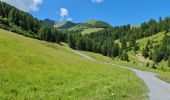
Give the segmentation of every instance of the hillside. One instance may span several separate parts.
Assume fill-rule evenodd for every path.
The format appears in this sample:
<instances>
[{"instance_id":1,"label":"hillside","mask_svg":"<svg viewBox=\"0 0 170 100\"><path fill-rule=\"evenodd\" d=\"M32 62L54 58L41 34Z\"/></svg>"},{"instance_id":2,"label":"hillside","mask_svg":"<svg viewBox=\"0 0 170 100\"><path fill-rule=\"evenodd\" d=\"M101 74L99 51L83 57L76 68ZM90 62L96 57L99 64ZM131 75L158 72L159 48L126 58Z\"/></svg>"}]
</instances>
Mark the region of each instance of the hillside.
<instances>
[{"instance_id":1,"label":"hillside","mask_svg":"<svg viewBox=\"0 0 170 100\"><path fill-rule=\"evenodd\" d=\"M131 100L142 100L145 98L146 88L139 88L145 86L142 81L137 78L135 74L130 71L98 62L98 61L94 62L84 58L72 52L71 50L59 45L29 38L6 31L0 29L0 75L0 98L3 99L48 99L46 100L53 99L98 99Z\"/></svg>"},{"instance_id":2,"label":"hillside","mask_svg":"<svg viewBox=\"0 0 170 100\"><path fill-rule=\"evenodd\" d=\"M21 34L25 36L42 40L53 42L60 42L65 40L65 36L55 28L52 26L46 24L42 21L32 16L31 14L18 9L17 8L6 3L2 1L0 1L0 28L17 33L17 34ZM52 20L48 19L46 20L51 22L53 22Z\"/></svg>"},{"instance_id":3,"label":"hillside","mask_svg":"<svg viewBox=\"0 0 170 100\"><path fill-rule=\"evenodd\" d=\"M128 52L129 56L129 60L134 63L138 65L139 66L145 66L146 68L147 64L149 64L148 67L152 67L152 65L154 62L148 58L144 58L142 55L142 51L145 47L147 45L148 41L151 41L152 42L152 46L154 47L160 45L161 45L162 41L164 38L165 36L166 38L165 33L166 32L160 32L156 34L149 37L144 37L146 38L139 39L136 41L139 46L139 50L134 52L135 51L130 51ZM170 67L168 67L167 63L169 62L162 60L164 61L162 61L156 65L159 70L161 70L170 71ZM120 45L121 45L120 40L116 40L115 42L119 44ZM166 34L169 36L170 34L170 32ZM154 48L152 48L151 50L152 52Z\"/></svg>"}]
</instances>

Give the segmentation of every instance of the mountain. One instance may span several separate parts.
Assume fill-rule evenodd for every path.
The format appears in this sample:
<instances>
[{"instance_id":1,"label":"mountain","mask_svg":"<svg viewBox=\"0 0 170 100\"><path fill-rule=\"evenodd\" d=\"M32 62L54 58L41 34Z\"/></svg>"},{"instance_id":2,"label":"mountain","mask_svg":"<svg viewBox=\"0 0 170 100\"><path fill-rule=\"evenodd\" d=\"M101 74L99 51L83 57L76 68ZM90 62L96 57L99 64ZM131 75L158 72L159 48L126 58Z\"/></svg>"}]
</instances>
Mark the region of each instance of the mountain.
<instances>
[{"instance_id":1,"label":"mountain","mask_svg":"<svg viewBox=\"0 0 170 100\"><path fill-rule=\"evenodd\" d=\"M70 21L66 21L59 23L55 24L54 26L59 29L80 29L78 30L82 29L95 28L111 28L112 26L106 22L103 21L92 20L85 22L81 23L77 23L77 24Z\"/></svg>"},{"instance_id":2,"label":"mountain","mask_svg":"<svg viewBox=\"0 0 170 100\"><path fill-rule=\"evenodd\" d=\"M112 28L112 26L106 22L103 21L91 20L86 22L80 23L74 23L70 21L67 21L55 24L54 27L56 27L58 29L62 29L70 31L72 31L80 33L84 35L86 34L90 34L96 32L97 32L104 29Z\"/></svg>"},{"instance_id":3,"label":"mountain","mask_svg":"<svg viewBox=\"0 0 170 100\"><path fill-rule=\"evenodd\" d=\"M111 28L112 26L106 22L102 21L95 20L91 20L84 23L85 24L86 24L92 27L99 28Z\"/></svg>"},{"instance_id":4,"label":"mountain","mask_svg":"<svg viewBox=\"0 0 170 100\"><path fill-rule=\"evenodd\" d=\"M56 24L57 22L53 20L46 18L48 19L44 19L43 21L44 23L52 26Z\"/></svg>"},{"instance_id":5,"label":"mountain","mask_svg":"<svg viewBox=\"0 0 170 100\"><path fill-rule=\"evenodd\" d=\"M77 25L77 24L70 21L63 21L65 22L61 22L54 25L54 27L58 28L59 29L69 29Z\"/></svg>"}]
</instances>

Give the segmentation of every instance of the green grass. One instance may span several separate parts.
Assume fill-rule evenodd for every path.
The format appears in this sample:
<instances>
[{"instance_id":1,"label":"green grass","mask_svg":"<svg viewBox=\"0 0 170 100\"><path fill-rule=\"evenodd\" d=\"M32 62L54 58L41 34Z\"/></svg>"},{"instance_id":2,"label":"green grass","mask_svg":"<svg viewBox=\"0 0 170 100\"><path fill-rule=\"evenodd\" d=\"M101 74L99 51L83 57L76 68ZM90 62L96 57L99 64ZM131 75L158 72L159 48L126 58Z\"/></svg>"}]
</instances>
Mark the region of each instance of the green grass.
<instances>
[{"instance_id":1,"label":"green grass","mask_svg":"<svg viewBox=\"0 0 170 100\"><path fill-rule=\"evenodd\" d=\"M141 50L146 46L148 40L154 41L153 42L154 45L152 46L156 45L159 45L164 37L166 35L164 33L166 32L161 32L159 33L158 33L149 37L147 37L137 40L137 44L138 43ZM169 32L168 35L170 34Z\"/></svg>"},{"instance_id":2,"label":"green grass","mask_svg":"<svg viewBox=\"0 0 170 100\"><path fill-rule=\"evenodd\" d=\"M97 32L104 29L102 28L86 28L88 29L84 29L81 33L83 35L90 34L94 32Z\"/></svg>"},{"instance_id":3,"label":"green grass","mask_svg":"<svg viewBox=\"0 0 170 100\"><path fill-rule=\"evenodd\" d=\"M57 100L55 99L70 100L80 99L83 100L120 100L142 100L146 99L146 95L147 89L143 82L132 72L128 70L123 69L104 64L100 62L94 62L86 59L74 53L70 50L57 44L49 43L33 39L0 29L0 100L21 100L25 99L34 100L41 100L39 99L48 100Z\"/></svg>"},{"instance_id":4,"label":"green grass","mask_svg":"<svg viewBox=\"0 0 170 100\"><path fill-rule=\"evenodd\" d=\"M130 67L135 68L141 70L152 72L159 74L156 76L161 79L170 83L170 69L167 65L167 62L165 61L163 61L156 65L157 67L157 69L153 69L148 67L146 67L145 63L143 64L137 60L134 59L137 59L135 55L134 56L132 52L129 53L129 54L131 61L129 62L123 61L118 58L112 58L104 56L100 54L94 53L84 51L80 51L83 52L85 54L90 56L98 60L98 61L107 62L113 63L116 64Z\"/></svg>"}]
</instances>

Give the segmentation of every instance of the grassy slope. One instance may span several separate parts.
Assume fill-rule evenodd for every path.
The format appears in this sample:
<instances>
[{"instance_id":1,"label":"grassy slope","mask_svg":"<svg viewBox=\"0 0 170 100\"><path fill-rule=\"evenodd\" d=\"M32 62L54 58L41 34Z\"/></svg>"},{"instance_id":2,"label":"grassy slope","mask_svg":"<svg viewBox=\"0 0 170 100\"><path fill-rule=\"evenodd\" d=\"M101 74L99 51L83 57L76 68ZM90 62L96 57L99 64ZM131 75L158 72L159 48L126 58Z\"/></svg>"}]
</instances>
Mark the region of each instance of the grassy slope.
<instances>
[{"instance_id":1,"label":"grassy slope","mask_svg":"<svg viewBox=\"0 0 170 100\"><path fill-rule=\"evenodd\" d=\"M32 99L30 100L46 99L50 100L57 99L86 99L97 99L101 100L105 99L126 100L141 100L145 99L146 87L140 79L139 79L130 71L116 67L109 66L99 62L93 62L73 53L69 50L63 47L56 44L36 40L22 36L6 31L0 29L0 99Z\"/></svg>"},{"instance_id":2,"label":"grassy slope","mask_svg":"<svg viewBox=\"0 0 170 100\"><path fill-rule=\"evenodd\" d=\"M137 44L138 42L141 50L142 50L142 47L143 49L146 45L148 40L153 40L154 44L155 45L160 44L165 35L164 36L164 32L159 32L161 33L158 33L149 37L146 37L142 39L137 40ZM168 34L169 34L169 33L168 32Z\"/></svg>"},{"instance_id":3,"label":"grassy slope","mask_svg":"<svg viewBox=\"0 0 170 100\"><path fill-rule=\"evenodd\" d=\"M146 46L148 40L153 40L154 44L152 45L157 45L161 43L161 41L164 37L164 32L160 32L160 33L154 35L150 37L145 38L137 40L138 45L139 43L140 49L137 53L130 51L132 52L128 52L129 56L130 62L128 62L122 61L116 58L112 59L107 57L105 57L99 54L96 54L88 52L83 52L99 60L108 62L112 62L112 63L124 65L137 68L142 70L154 72L159 73L159 74L158 78L159 77L164 80L170 83L170 69L167 65L167 62L165 61L160 62L157 66L157 70L145 67L148 62L149 62L151 66L153 62L151 60L143 58L141 53L142 49ZM117 41L116 39L116 43L119 43L118 39ZM167 34L170 35L170 33Z\"/></svg>"},{"instance_id":4,"label":"grassy slope","mask_svg":"<svg viewBox=\"0 0 170 100\"><path fill-rule=\"evenodd\" d=\"M153 40L153 46L156 45L160 45L162 40L163 39L165 35L164 32L160 32L160 33L153 35L153 36L138 40L137 42L138 42L141 48L140 49L141 52L142 50L147 43L148 40ZM164 80L170 83L170 76L169 78L170 74L170 69L167 65L167 61L164 61L160 62L160 63L156 65L160 73L162 73L157 77L159 77ZM146 62L143 62L143 63L145 67L147 62L151 62L151 63L153 62L147 59L143 60ZM140 58L135 55L134 59L138 59L138 62L140 62L140 59L137 58ZM170 33L166 33L169 35L170 35ZM130 53L133 54L135 53ZM141 57L141 54L140 55Z\"/></svg>"},{"instance_id":5,"label":"grassy slope","mask_svg":"<svg viewBox=\"0 0 170 100\"><path fill-rule=\"evenodd\" d=\"M164 32L161 32L152 36L137 40L137 44L138 43L140 48L138 52L136 52L136 53L131 51L130 53L129 51L130 60L139 65L140 66L146 66L147 63L150 63L151 66L152 64L154 62L148 59L145 59L142 55L141 53L143 49L143 47L144 49L146 45L148 40L152 40L153 42L153 46L158 45L160 45L162 40L163 39L165 35L164 36ZM169 70L170 72L170 70L167 66L163 66L165 70ZM160 65L156 66L159 68L157 69L162 69L162 66L158 66ZM165 65L167 65L166 63Z\"/></svg>"},{"instance_id":6,"label":"grassy slope","mask_svg":"<svg viewBox=\"0 0 170 100\"><path fill-rule=\"evenodd\" d=\"M97 32L104 29L102 28L87 28L89 29L84 29L81 33L82 35L94 33L92 32Z\"/></svg>"}]
</instances>

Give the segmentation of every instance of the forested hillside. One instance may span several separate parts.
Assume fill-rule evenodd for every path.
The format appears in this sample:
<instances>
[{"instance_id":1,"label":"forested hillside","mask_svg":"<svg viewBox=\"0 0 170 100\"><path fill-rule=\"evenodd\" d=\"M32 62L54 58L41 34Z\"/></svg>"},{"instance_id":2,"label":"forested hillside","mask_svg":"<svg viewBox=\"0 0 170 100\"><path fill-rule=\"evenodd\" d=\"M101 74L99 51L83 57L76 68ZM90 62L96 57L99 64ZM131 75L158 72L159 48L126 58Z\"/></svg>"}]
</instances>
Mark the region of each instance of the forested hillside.
<instances>
[{"instance_id":1,"label":"forested hillside","mask_svg":"<svg viewBox=\"0 0 170 100\"><path fill-rule=\"evenodd\" d=\"M44 22L35 18L31 15L25 12L18 10L18 9L3 2L0 2L0 28L2 28L20 34L31 37L44 40L53 42L57 42L64 41L66 36L65 35L65 34L58 31L52 26L49 26L43 23Z\"/></svg>"},{"instance_id":2,"label":"forested hillside","mask_svg":"<svg viewBox=\"0 0 170 100\"><path fill-rule=\"evenodd\" d=\"M67 40L70 47L76 49L80 50L84 50L93 52L97 53L101 53L106 56L113 57L118 57L122 60L129 61L128 53L129 51L133 51L135 52L139 51L139 46L137 42L135 42L139 39L146 38L144 37L149 37L156 34L160 32L164 32L161 34L165 34L165 37L162 41L158 41L161 43L159 45L151 46L153 43L152 41L148 41L148 44L144 47L142 51L140 51L145 58L149 58L148 57L156 63L158 63L163 60L167 60L170 62L168 59L169 58L170 60L170 40L169 42L170 37L167 35L166 35L169 31L170 27L170 18L168 17L167 17L164 19L160 18L158 22L155 20L151 19L150 21L142 23L139 27L134 27L130 25L119 26L108 29L102 30L98 32L95 32L91 34L83 36L84 35L78 34L73 34L69 35ZM118 40L120 41L120 43L114 42Z\"/></svg>"}]
</instances>

